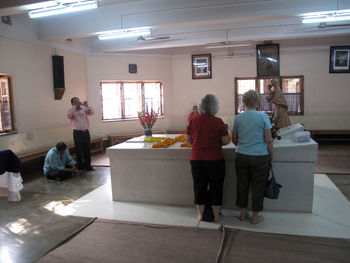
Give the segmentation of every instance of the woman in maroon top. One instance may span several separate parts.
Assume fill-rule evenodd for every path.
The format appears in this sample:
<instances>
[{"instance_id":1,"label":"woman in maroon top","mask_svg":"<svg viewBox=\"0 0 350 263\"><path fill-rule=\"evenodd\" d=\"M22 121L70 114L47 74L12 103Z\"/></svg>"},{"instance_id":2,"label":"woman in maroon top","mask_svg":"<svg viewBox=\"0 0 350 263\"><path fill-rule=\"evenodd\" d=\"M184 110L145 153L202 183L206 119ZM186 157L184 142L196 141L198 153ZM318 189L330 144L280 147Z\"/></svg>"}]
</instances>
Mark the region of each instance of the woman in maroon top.
<instances>
[{"instance_id":1,"label":"woman in maroon top","mask_svg":"<svg viewBox=\"0 0 350 263\"><path fill-rule=\"evenodd\" d=\"M194 182L194 189L195 203L197 206L197 218L201 221L205 204L210 204L212 207L215 221L219 221L219 211L222 204L223 188L223 184L225 173L225 163L222 150L222 146L228 144L230 140L227 128L221 118L213 116L218 112L218 101L215 95L207 94L201 101L199 108L201 114L190 120L186 130L186 139L187 143L192 144L191 159L191 169Z\"/></svg>"}]
</instances>

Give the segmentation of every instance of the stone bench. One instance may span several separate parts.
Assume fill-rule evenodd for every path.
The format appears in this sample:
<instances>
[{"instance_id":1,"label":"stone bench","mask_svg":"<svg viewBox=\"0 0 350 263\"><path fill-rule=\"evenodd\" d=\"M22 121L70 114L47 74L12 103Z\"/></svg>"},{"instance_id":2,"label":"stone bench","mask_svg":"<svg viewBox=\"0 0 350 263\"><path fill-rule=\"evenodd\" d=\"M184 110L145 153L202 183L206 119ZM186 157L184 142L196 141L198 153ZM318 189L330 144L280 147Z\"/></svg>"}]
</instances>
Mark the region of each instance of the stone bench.
<instances>
[{"instance_id":1,"label":"stone bench","mask_svg":"<svg viewBox=\"0 0 350 263\"><path fill-rule=\"evenodd\" d=\"M310 133L312 139L318 142L335 142L350 141L350 130L311 130Z\"/></svg>"},{"instance_id":2,"label":"stone bench","mask_svg":"<svg viewBox=\"0 0 350 263\"><path fill-rule=\"evenodd\" d=\"M52 147L51 148L47 148L30 152L26 153L20 154L18 156L21 160L21 162L24 162L36 159L43 157L45 157L47 153ZM105 138L101 137L96 137L91 139L91 153L99 152L103 152L104 150L103 139ZM69 143L71 144L67 144L67 147L70 152L73 151L74 151L74 143Z\"/></svg>"}]
</instances>

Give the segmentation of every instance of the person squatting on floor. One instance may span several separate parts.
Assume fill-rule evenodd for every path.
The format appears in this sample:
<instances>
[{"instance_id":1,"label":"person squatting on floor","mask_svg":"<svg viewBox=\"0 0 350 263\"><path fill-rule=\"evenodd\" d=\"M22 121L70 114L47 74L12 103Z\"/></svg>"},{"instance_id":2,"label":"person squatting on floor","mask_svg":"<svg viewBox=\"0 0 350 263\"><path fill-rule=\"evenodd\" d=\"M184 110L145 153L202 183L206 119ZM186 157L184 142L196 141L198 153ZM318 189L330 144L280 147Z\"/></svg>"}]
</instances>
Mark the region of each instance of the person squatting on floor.
<instances>
[{"instance_id":1,"label":"person squatting on floor","mask_svg":"<svg viewBox=\"0 0 350 263\"><path fill-rule=\"evenodd\" d=\"M45 161L43 169L44 170L44 174L48 179L59 180L63 180L70 177L74 174L79 175L79 172L75 166L75 162L69 153L66 144L63 142L58 142L56 146L49 150L45 158Z\"/></svg>"}]
</instances>

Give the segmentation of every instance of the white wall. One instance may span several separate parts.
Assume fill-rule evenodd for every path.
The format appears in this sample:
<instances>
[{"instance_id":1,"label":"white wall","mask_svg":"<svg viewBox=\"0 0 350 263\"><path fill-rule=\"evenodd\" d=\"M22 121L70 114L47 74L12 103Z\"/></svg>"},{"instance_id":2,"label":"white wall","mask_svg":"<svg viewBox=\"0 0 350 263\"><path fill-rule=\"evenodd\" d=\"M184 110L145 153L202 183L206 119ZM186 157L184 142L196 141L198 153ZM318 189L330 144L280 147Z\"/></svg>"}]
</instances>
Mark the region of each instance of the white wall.
<instances>
[{"instance_id":1,"label":"white wall","mask_svg":"<svg viewBox=\"0 0 350 263\"><path fill-rule=\"evenodd\" d=\"M55 54L54 49L35 44L30 44L25 42L3 38L0 38L0 72L10 74L12 77L13 88L12 86L13 101L14 125L19 134L0 137L0 148L9 148L16 152L24 152L30 149L39 149L53 145L59 140L72 141L72 135L69 121L66 117L66 112L70 105L70 98L74 96L86 97L86 57L65 52L57 52L57 55L64 55L65 77L65 82L66 90L62 100L55 100L53 86L52 60L51 56Z\"/></svg>"},{"instance_id":2,"label":"white wall","mask_svg":"<svg viewBox=\"0 0 350 263\"><path fill-rule=\"evenodd\" d=\"M13 94L15 125L18 134L6 136L0 136L0 148L8 148L17 153L26 152L51 146L60 140L72 142L72 133L70 124L66 117L67 110L70 106L70 97L77 96L83 100L87 99L94 108L96 113L90 120L90 129L92 136L105 136L109 134L142 132L142 128L137 120L118 122L102 122L101 111L100 80L159 80L163 82L164 86L165 118L158 121L153 130L182 129L186 128L187 118L194 104L198 104L201 98L208 93L217 94L220 104L220 110L218 115L231 127L234 116L234 77L256 77L256 60L254 56L231 59L213 60L213 79L191 80L191 55L170 57L153 56L107 55L84 56L62 51L57 51L58 55L64 55L65 77L66 91L62 100L54 100L51 56L55 54L55 49L35 44L0 37L0 72L10 74L13 79ZM281 75L305 75L305 116L291 117L293 123L302 121L308 129L350 129L350 109L347 104L350 97L350 74L329 74L329 49L301 51L285 51L282 46L280 51L281 61ZM128 65L132 63L138 64L138 74L128 74Z\"/></svg>"},{"instance_id":3,"label":"white wall","mask_svg":"<svg viewBox=\"0 0 350 263\"><path fill-rule=\"evenodd\" d=\"M226 123L231 124L234 116L234 77L252 77L256 76L255 57L244 57L232 59L224 59L212 60L212 79L192 79L191 56L184 56L174 57L173 62L173 69L174 91L173 99L176 106L176 114L174 111L174 129L186 128L187 116L191 111L194 104L199 104L202 97L209 93L216 95L219 101L219 111L217 115L223 118Z\"/></svg>"},{"instance_id":4,"label":"white wall","mask_svg":"<svg viewBox=\"0 0 350 263\"><path fill-rule=\"evenodd\" d=\"M164 90L165 118L157 121L152 129L157 130L164 130L171 126L172 102L172 57L152 57L130 56L87 56L87 75L88 99L90 104L95 110L95 115L90 118L91 130L92 135L105 136L109 134L128 133L143 132L143 129L137 120L133 120L118 122L103 122L101 112L100 81L105 80L145 80L162 81ZM128 64L137 64L137 74L132 74L128 73Z\"/></svg>"},{"instance_id":5,"label":"white wall","mask_svg":"<svg viewBox=\"0 0 350 263\"><path fill-rule=\"evenodd\" d=\"M350 107L347 106L350 98L350 74L329 74L329 49L300 51L284 51L281 46L280 55L280 72L282 76L300 75L304 75L304 87L305 93L304 116L291 117L292 123L301 122L305 124L308 129L350 129ZM177 105L177 110L174 116L174 127L179 128L186 126L186 117L194 104L199 103L201 98L208 93L215 94L218 98L220 103L218 116L222 117L227 124L232 125L234 113L234 77L256 77L256 60L255 56L229 59L213 59L212 64L213 78L204 80L192 80L191 71L191 60L190 56L182 56L173 58L174 105Z\"/></svg>"}]
</instances>

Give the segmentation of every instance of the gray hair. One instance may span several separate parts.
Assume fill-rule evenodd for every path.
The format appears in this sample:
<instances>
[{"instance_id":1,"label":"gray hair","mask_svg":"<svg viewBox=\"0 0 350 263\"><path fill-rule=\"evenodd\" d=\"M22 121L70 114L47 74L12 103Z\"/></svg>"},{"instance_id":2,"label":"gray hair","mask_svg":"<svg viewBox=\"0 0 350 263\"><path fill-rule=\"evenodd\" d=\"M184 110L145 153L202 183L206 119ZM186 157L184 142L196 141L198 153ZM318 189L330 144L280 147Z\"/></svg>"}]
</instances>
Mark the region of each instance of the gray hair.
<instances>
[{"instance_id":1,"label":"gray hair","mask_svg":"<svg viewBox=\"0 0 350 263\"><path fill-rule=\"evenodd\" d=\"M216 96L212 94L208 94L204 97L203 97L199 106L199 111L202 113L215 116L214 115L218 113L219 108L219 104L218 100Z\"/></svg>"},{"instance_id":2,"label":"gray hair","mask_svg":"<svg viewBox=\"0 0 350 263\"><path fill-rule=\"evenodd\" d=\"M260 97L258 93L254 90L249 90L243 94L243 103L244 103L246 107L255 108L257 108L259 106L260 102Z\"/></svg>"}]
</instances>

